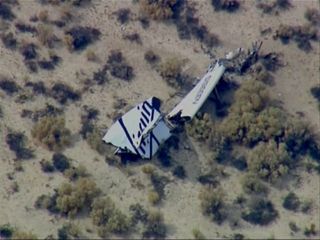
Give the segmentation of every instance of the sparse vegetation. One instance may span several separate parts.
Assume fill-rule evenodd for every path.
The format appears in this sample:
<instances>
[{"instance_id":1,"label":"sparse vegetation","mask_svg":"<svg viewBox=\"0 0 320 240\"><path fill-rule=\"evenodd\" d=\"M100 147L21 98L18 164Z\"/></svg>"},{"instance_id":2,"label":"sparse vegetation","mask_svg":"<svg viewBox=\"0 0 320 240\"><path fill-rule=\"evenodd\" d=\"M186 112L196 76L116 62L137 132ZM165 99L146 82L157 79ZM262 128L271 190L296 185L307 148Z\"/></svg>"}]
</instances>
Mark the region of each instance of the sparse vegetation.
<instances>
[{"instance_id":1,"label":"sparse vegetation","mask_svg":"<svg viewBox=\"0 0 320 240\"><path fill-rule=\"evenodd\" d=\"M32 136L36 139L41 143L45 145L49 150L53 151L57 151L61 150L65 148L71 144L71 135L70 131L66 128L65 127L65 121L63 117L51 117L47 116L49 117L44 117L39 120L35 125L31 132Z\"/></svg>"},{"instance_id":2,"label":"sparse vegetation","mask_svg":"<svg viewBox=\"0 0 320 240\"><path fill-rule=\"evenodd\" d=\"M5 239L8 238L9 238L13 235L14 229L10 224L3 224L5 225L1 225L0 228L0 237Z\"/></svg>"},{"instance_id":3,"label":"sparse vegetation","mask_svg":"<svg viewBox=\"0 0 320 240\"><path fill-rule=\"evenodd\" d=\"M6 142L8 145L11 151L13 151L18 159L30 159L34 157L34 155L33 151L25 147L27 139L27 138L23 133L17 132L10 132L6 137Z\"/></svg>"},{"instance_id":4,"label":"sparse vegetation","mask_svg":"<svg viewBox=\"0 0 320 240\"><path fill-rule=\"evenodd\" d=\"M134 42L140 45L142 45L142 41L140 35L137 33L131 33L133 34L129 34L123 35L123 39L128 40L131 42Z\"/></svg>"},{"instance_id":5,"label":"sparse vegetation","mask_svg":"<svg viewBox=\"0 0 320 240\"><path fill-rule=\"evenodd\" d=\"M279 10L286 10L293 6L292 5L290 2L290 0L282 0L264 1L258 0L256 6L257 8L262 10L263 13L268 14L278 14Z\"/></svg>"},{"instance_id":6,"label":"sparse vegetation","mask_svg":"<svg viewBox=\"0 0 320 240\"><path fill-rule=\"evenodd\" d=\"M7 32L9 33L4 33L0 35L2 41L5 47L9 49L14 50L17 48L17 40L15 36L12 32Z\"/></svg>"},{"instance_id":7,"label":"sparse vegetation","mask_svg":"<svg viewBox=\"0 0 320 240\"><path fill-rule=\"evenodd\" d=\"M261 199L254 199L249 208L242 213L242 218L252 224L265 225L269 224L270 223L275 219L278 217L278 213L271 202L269 200Z\"/></svg>"},{"instance_id":8,"label":"sparse vegetation","mask_svg":"<svg viewBox=\"0 0 320 240\"><path fill-rule=\"evenodd\" d=\"M12 11L10 6L4 2L0 2L0 18L3 18L1 19L10 21L14 19L15 17L14 13Z\"/></svg>"},{"instance_id":9,"label":"sparse vegetation","mask_svg":"<svg viewBox=\"0 0 320 240\"><path fill-rule=\"evenodd\" d=\"M23 55L25 60L28 61L26 60L31 60L36 59L38 55L37 50L38 47L33 43L22 43L22 45L20 49L21 54Z\"/></svg>"},{"instance_id":10,"label":"sparse vegetation","mask_svg":"<svg viewBox=\"0 0 320 240\"><path fill-rule=\"evenodd\" d=\"M117 78L119 78L127 81L131 80L134 76L133 68L129 65L127 64L125 59L124 59L122 54L121 51L117 50L113 50L109 56L108 59L107 63L108 63L110 67L110 71L111 75Z\"/></svg>"},{"instance_id":11,"label":"sparse vegetation","mask_svg":"<svg viewBox=\"0 0 320 240\"><path fill-rule=\"evenodd\" d=\"M66 170L70 168L70 159L65 156L64 154L60 153L54 153L52 157L53 166L59 171L61 172L65 172Z\"/></svg>"},{"instance_id":12,"label":"sparse vegetation","mask_svg":"<svg viewBox=\"0 0 320 240\"><path fill-rule=\"evenodd\" d=\"M88 132L86 136L86 138L87 142L92 149L96 150L99 154L104 155L108 153L109 151L109 147L101 140L103 136L102 135L101 131L97 127L93 127L92 131Z\"/></svg>"},{"instance_id":13,"label":"sparse vegetation","mask_svg":"<svg viewBox=\"0 0 320 240\"><path fill-rule=\"evenodd\" d=\"M85 49L89 44L93 43L98 40L101 34L99 30L94 28L80 26L78 27L74 27L64 33L66 33L66 40L68 47L71 51L76 49L76 51Z\"/></svg>"},{"instance_id":14,"label":"sparse vegetation","mask_svg":"<svg viewBox=\"0 0 320 240\"><path fill-rule=\"evenodd\" d=\"M158 70L160 75L165 79L169 86L171 86L177 88L181 87L183 83L182 67L184 63L183 62L183 61L175 57L171 57L173 58L169 58L165 61L160 64Z\"/></svg>"},{"instance_id":15,"label":"sparse vegetation","mask_svg":"<svg viewBox=\"0 0 320 240\"><path fill-rule=\"evenodd\" d=\"M312 50L312 47L310 41L312 40L316 41L318 37L317 38L318 31L315 26L313 26L310 24L303 25L299 26L295 26L285 25L281 24L276 32L275 36L273 37L276 39L280 39L282 43L287 44L292 38L297 44L298 48L299 48L304 51L308 52Z\"/></svg>"},{"instance_id":16,"label":"sparse vegetation","mask_svg":"<svg viewBox=\"0 0 320 240\"><path fill-rule=\"evenodd\" d=\"M215 189L210 186L204 186L201 190L199 196L199 198L201 202L201 209L203 214L211 217L213 221L219 224L220 224L225 220L226 216L225 209L224 210L225 204L225 193L221 190L223 189Z\"/></svg>"},{"instance_id":17,"label":"sparse vegetation","mask_svg":"<svg viewBox=\"0 0 320 240\"><path fill-rule=\"evenodd\" d=\"M129 218L125 215L118 209L116 208L114 203L111 199L107 197L107 198L96 198L92 204L92 209L90 215L92 219L93 223L99 227L99 235L102 237L106 237L110 233L114 233L119 234L128 232L131 226L131 222Z\"/></svg>"},{"instance_id":18,"label":"sparse vegetation","mask_svg":"<svg viewBox=\"0 0 320 240\"><path fill-rule=\"evenodd\" d=\"M282 206L286 209L294 211L297 211L300 205L300 201L298 197L294 192L289 192L291 193L288 193L286 197L285 197L283 201Z\"/></svg>"},{"instance_id":19,"label":"sparse vegetation","mask_svg":"<svg viewBox=\"0 0 320 240\"><path fill-rule=\"evenodd\" d=\"M126 8L122 8L115 12L115 13L117 16L117 21L122 24L126 24L129 21L131 12L130 9Z\"/></svg>"},{"instance_id":20,"label":"sparse vegetation","mask_svg":"<svg viewBox=\"0 0 320 240\"><path fill-rule=\"evenodd\" d=\"M175 5L177 5L179 1L177 0L162 0L156 1L140 0L139 3L142 14L146 15L152 19L155 20L166 20L172 18L174 13L174 9Z\"/></svg>"},{"instance_id":21,"label":"sparse vegetation","mask_svg":"<svg viewBox=\"0 0 320 240\"><path fill-rule=\"evenodd\" d=\"M11 238L12 239L26 239L37 240L38 238L35 234L31 232L27 232L21 231L16 230L16 232L15 230Z\"/></svg>"},{"instance_id":22,"label":"sparse vegetation","mask_svg":"<svg viewBox=\"0 0 320 240\"><path fill-rule=\"evenodd\" d=\"M144 229L142 234L144 238L152 238L150 237L157 238L165 238L166 236L167 228L165 224L164 223L164 219L162 213L158 211L149 211L148 214L147 221L144 227Z\"/></svg>"},{"instance_id":23,"label":"sparse vegetation","mask_svg":"<svg viewBox=\"0 0 320 240\"><path fill-rule=\"evenodd\" d=\"M242 187L245 193L250 194L259 194L266 195L268 194L268 190L267 186L258 179L257 178L257 177L251 174L248 174L244 176L241 183L242 183Z\"/></svg>"},{"instance_id":24,"label":"sparse vegetation","mask_svg":"<svg viewBox=\"0 0 320 240\"><path fill-rule=\"evenodd\" d=\"M195 228L192 230L192 234L194 238L194 239L199 240L203 240L207 238L204 236L204 235L199 229Z\"/></svg>"},{"instance_id":25,"label":"sparse vegetation","mask_svg":"<svg viewBox=\"0 0 320 240\"><path fill-rule=\"evenodd\" d=\"M69 86L62 83L55 83L52 87L50 91L50 96L51 96L61 104L65 104L68 101L77 101L79 100L81 96L79 95L81 94L76 91L75 91Z\"/></svg>"},{"instance_id":26,"label":"sparse vegetation","mask_svg":"<svg viewBox=\"0 0 320 240\"><path fill-rule=\"evenodd\" d=\"M144 59L149 63L152 65L153 65L159 62L160 61L160 57L152 50L149 50L145 52Z\"/></svg>"},{"instance_id":27,"label":"sparse vegetation","mask_svg":"<svg viewBox=\"0 0 320 240\"><path fill-rule=\"evenodd\" d=\"M314 8L315 9L308 8L305 13L305 18L314 25L317 26L319 26L320 24L320 14L319 10Z\"/></svg>"},{"instance_id":28,"label":"sparse vegetation","mask_svg":"<svg viewBox=\"0 0 320 240\"><path fill-rule=\"evenodd\" d=\"M56 201L56 207L60 214L70 217L74 217L82 210L91 206L91 204L96 196L99 194L100 190L96 186L95 182L87 178L81 178L72 185L68 183L64 183L58 188L55 203Z\"/></svg>"},{"instance_id":29,"label":"sparse vegetation","mask_svg":"<svg viewBox=\"0 0 320 240\"><path fill-rule=\"evenodd\" d=\"M0 89L1 89L7 94L10 96L18 92L20 88L14 81L9 79L6 77L0 75Z\"/></svg>"},{"instance_id":30,"label":"sparse vegetation","mask_svg":"<svg viewBox=\"0 0 320 240\"><path fill-rule=\"evenodd\" d=\"M158 202L159 204L160 198L159 194L155 191L154 192L153 190L149 192L148 195L148 200L151 204L156 205Z\"/></svg>"},{"instance_id":31,"label":"sparse vegetation","mask_svg":"<svg viewBox=\"0 0 320 240\"><path fill-rule=\"evenodd\" d=\"M211 0L211 3L215 11L221 11L221 10L229 12L234 12L238 10L240 6L240 1L236 0Z\"/></svg>"},{"instance_id":32,"label":"sparse vegetation","mask_svg":"<svg viewBox=\"0 0 320 240\"><path fill-rule=\"evenodd\" d=\"M57 230L57 235L59 240L73 239L77 239L84 238L84 237L81 232L80 228L76 225L69 222L67 223L65 223L62 227Z\"/></svg>"}]
</instances>

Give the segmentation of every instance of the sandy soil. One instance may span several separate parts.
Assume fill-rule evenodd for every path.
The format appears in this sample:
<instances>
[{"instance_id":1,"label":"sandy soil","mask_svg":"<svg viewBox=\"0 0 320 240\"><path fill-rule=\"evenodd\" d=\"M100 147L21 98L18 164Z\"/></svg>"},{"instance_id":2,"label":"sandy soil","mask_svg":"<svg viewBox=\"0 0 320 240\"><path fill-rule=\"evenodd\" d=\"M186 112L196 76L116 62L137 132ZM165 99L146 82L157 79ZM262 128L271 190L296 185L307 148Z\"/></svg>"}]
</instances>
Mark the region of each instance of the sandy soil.
<instances>
[{"instance_id":1,"label":"sandy soil","mask_svg":"<svg viewBox=\"0 0 320 240\"><path fill-rule=\"evenodd\" d=\"M178 102L179 97L171 97L176 91L168 86L158 73L145 62L144 53L151 48L165 60L168 56L176 56L187 60L186 71L194 77L201 76L210 61L209 57L201 51L200 43L194 40L180 41L175 26L150 21L150 27L145 31L138 21L131 21L125 26L119 25L113 12L124 7L130 7L133 19L139 15L139 7L128 0L114 1L93 1L92 5L76 11L77 19L74 23L87 26L98 27L102 33L101 39L90 47L102 61L101 63L87 62L85 51L78 53L71 53L64 47L54 50L64 59L55 71L40 71L36 74L30 74L24 65L22 57L19 53L8 50L0 42L0 74L12 76L22 87L26 79L33 81L43 80L47 87L60 80L79 90L85 78L92 77L93 72L100 68L112 49L121 49L129 64L134 68L135 78L129 83L111 78L110 82L103 86L92 86L93 91L84 93L81 102L68 105L65 109L67 127L75 134L81 128L80 119L80 109L84 104L100 109L99 123L107 128L113 123L109 116L114 111L112 105L117 97L125 99L131 106L151 96L156 96L163 100L163 111L168 111L172 105ZM260 31L271 26L273 34L279 23L300 24L306 22L303 16L307 7L319 7L318 1L301 1L293 1L293 8L278 15L265 15L256 9L252 1L244 1L240 10L236 13L214 12L209 1L194 1L200 20L221 39L223 45L212 50L218 56L222 56L228 51L238 47L248 48L254 40L264 40L262 50L266 52L273 51L281 52L286 66L275 73L275 84L270 91L273 97L282 101L286 110L298 118L296 111L304 112L306 120L316 129L320 129L320 118L315 101L308 90L319 81L319 45L313 42L313 50L308 54L298 49L295 44L284 45L278 40L274 41L271 34L262 37ZM299 187L293 184L281 189L272 188L270 197L279 211L280 217L270 225L263 227L243 223L241 227L232 229L227 222L219 226L201 214L198 195L201 185L197 182L196 177L200 170L200 163L206 161L206 157L195 142L188 140L186 144L193 146L191 151L182 148L179 152L173 153L174 161L185 165L189 177L185 180L176 180L168 170L158 170L170 179L165 189L166 195L164 201L157 207L163 212L165 221L168 225L168 238L192 238L192 228L199 228L207 238L229 237L234 233L241 233L250 238L305 238L302 231L294 235L290 233L288 222L293 221L302 227L314 222L319 233L320 226L320 192L319 175L303 173ZM19 104L14 101L15 97L8 97L0 91L0 102L5 116L0 121L0 224L10 223L25 231L31 231L42 238L57 231L67 219L54 216L43 210L36 210L33 205L39 195L49 193L66 179L60 174L47 174L41 171L39 162L43 159L50 159L52 154L32 140L30 130L33 125L32 121L20 117L22 109L38 109L49 103L56 104L54 100L37 97L35 101ZM84 164L100 188L115 201L119 207L127 210L130 204L139 202L150 208L146 197L150 184L142 172L140 164L130 166L128 171L107 165L103 157L90 148L84 140L79 139L72 148L66 149L65 154L73 159L75 164ZM36 150L36 158L22 163L24 172L15 172L13 167L14 155L5 144L5 138L8 128L24 132L29 139L30 146ZM283 197L292 189L303 199L313 199L314 205L311 214L294 213L287 211L281 206ZM20 1L20 7L13 9L20 20L28 21L30 16L44 9L49 10L49 16L53 18L58 16L57 7L47 6L43 7L36 1ZM227 166L226 171L231 176L222 181L222 186L228 194L228 200L232 202L241 191L239 180L243 173ZM128 42L122 39L122 33L139 32L143 45ZM73 220L82 227L86 236L97 237L95 233L89 233L84 229L94 229L89 219L80 219ZM19 192L10 193L12 182L6 175L14 171L14 179L19 185ZM20 37L37 41L31 34L18 33ZM136 187L137 180L146 186L141 189ZM41 49L41 54L47 57L47 49Z\"/></svg>"}]
</instances>

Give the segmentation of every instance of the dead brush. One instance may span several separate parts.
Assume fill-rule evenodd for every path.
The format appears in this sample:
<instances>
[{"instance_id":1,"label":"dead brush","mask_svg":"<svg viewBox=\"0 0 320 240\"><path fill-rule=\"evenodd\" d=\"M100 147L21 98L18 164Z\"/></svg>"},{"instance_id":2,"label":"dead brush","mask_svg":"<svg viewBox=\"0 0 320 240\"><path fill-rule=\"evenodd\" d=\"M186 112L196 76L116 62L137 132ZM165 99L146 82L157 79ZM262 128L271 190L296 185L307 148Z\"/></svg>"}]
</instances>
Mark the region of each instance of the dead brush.
<instances>
[{"instance_id":1,"label":"dead brush","mask_svg":"<svg viewBox=\"0 0 320 240\"><path fill-rule=\"evenodd\" d=\"M41 143L46 146L49 150L54 151L60 151L64 149L69 146L70 146L71 142L71 132L65 126L65 121L63 117L57 117L47 116L49 117L44 117L39 120L34 126L31 132L32 136Z\"/></svg>"}]
</instances>

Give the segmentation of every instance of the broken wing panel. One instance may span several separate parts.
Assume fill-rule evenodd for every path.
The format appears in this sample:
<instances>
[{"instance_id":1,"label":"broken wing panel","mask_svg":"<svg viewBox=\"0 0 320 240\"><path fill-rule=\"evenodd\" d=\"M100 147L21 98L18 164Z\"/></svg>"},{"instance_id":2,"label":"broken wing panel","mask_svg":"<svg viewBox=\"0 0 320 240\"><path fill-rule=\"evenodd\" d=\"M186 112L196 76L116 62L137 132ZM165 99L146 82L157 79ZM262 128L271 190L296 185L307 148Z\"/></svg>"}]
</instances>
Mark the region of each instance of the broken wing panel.
<instances>
[{"instance_id":1,"label":"broken wing panel","mask_svg":"<svg viewBox=\"0 0 320 240\"><path fill-rule=\"evenodd\" d=\"M202 79L198 83L182 100L167 116L169 120L170 119L178 116L182 118L185 117L193 118L198 111L201 107L219 81L225 70L224 65L218 61L214 68L210 68Z\"/></svg>"},{"instance_id":2,"label":"broken wing panel","mask_svg":"<svg viewBox=\"0 0 320 240\"><path fill-rule=\"evenodd\" d=\"M139 104L121 117L121 118L114 123L103 138L104 142L110 143L122 149L129 149L132 153L139 154L137 149L140 145L143 136L147 134L158 120L160 116L159 108L158 103L156 98L152 97L143 102Z\"/></svg>"},{"instance_id":3,"label":"broken wing panel","mask_svg":"<svg viewBox=\"0 0 320 240\"><path fill-rule=\"evenodd\" d=\"M164 142L171 136L170 129L164 121L162 118L153 129L143 138L139 147L138 150L139 153L142 158L146 158L150 159L157 151L162 143Z\"/></svg>"}]
</instances>

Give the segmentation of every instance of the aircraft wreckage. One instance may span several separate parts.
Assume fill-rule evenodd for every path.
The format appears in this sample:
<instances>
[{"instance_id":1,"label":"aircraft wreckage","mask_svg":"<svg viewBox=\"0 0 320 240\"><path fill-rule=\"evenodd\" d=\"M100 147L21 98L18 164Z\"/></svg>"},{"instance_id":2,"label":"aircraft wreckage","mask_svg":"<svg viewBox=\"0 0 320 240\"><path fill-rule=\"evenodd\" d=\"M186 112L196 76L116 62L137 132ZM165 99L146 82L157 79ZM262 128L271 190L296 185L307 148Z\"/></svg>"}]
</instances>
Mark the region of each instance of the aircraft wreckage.
<instances>
[{"instance_id":1,"label":"aircraft wreckage","mask_svg":"<svg viewBox=\"0 0 320 240\"><path fill-rule=\"evenodd\" d=\"M201 79L185 97L173 109L173 110L166 115L160 112L160 100L155 97L152 97L139 104L121 117L111 126L103 138L104 141L117 147L115 154L132 154L137 155L143 158L150 159L156 153L159 148L171 135L173 130L186 121L190 121L196 114L217 85L222 76L226 71L233 72L237 72L241 74L248 68L258 60L258 52L263 42L259 43L254 43L252 49L247 52L240 48L235 51L228 53L225 58L218 59L214 64L210 64L205 74Z\"/></svg>"}]
</instances>

